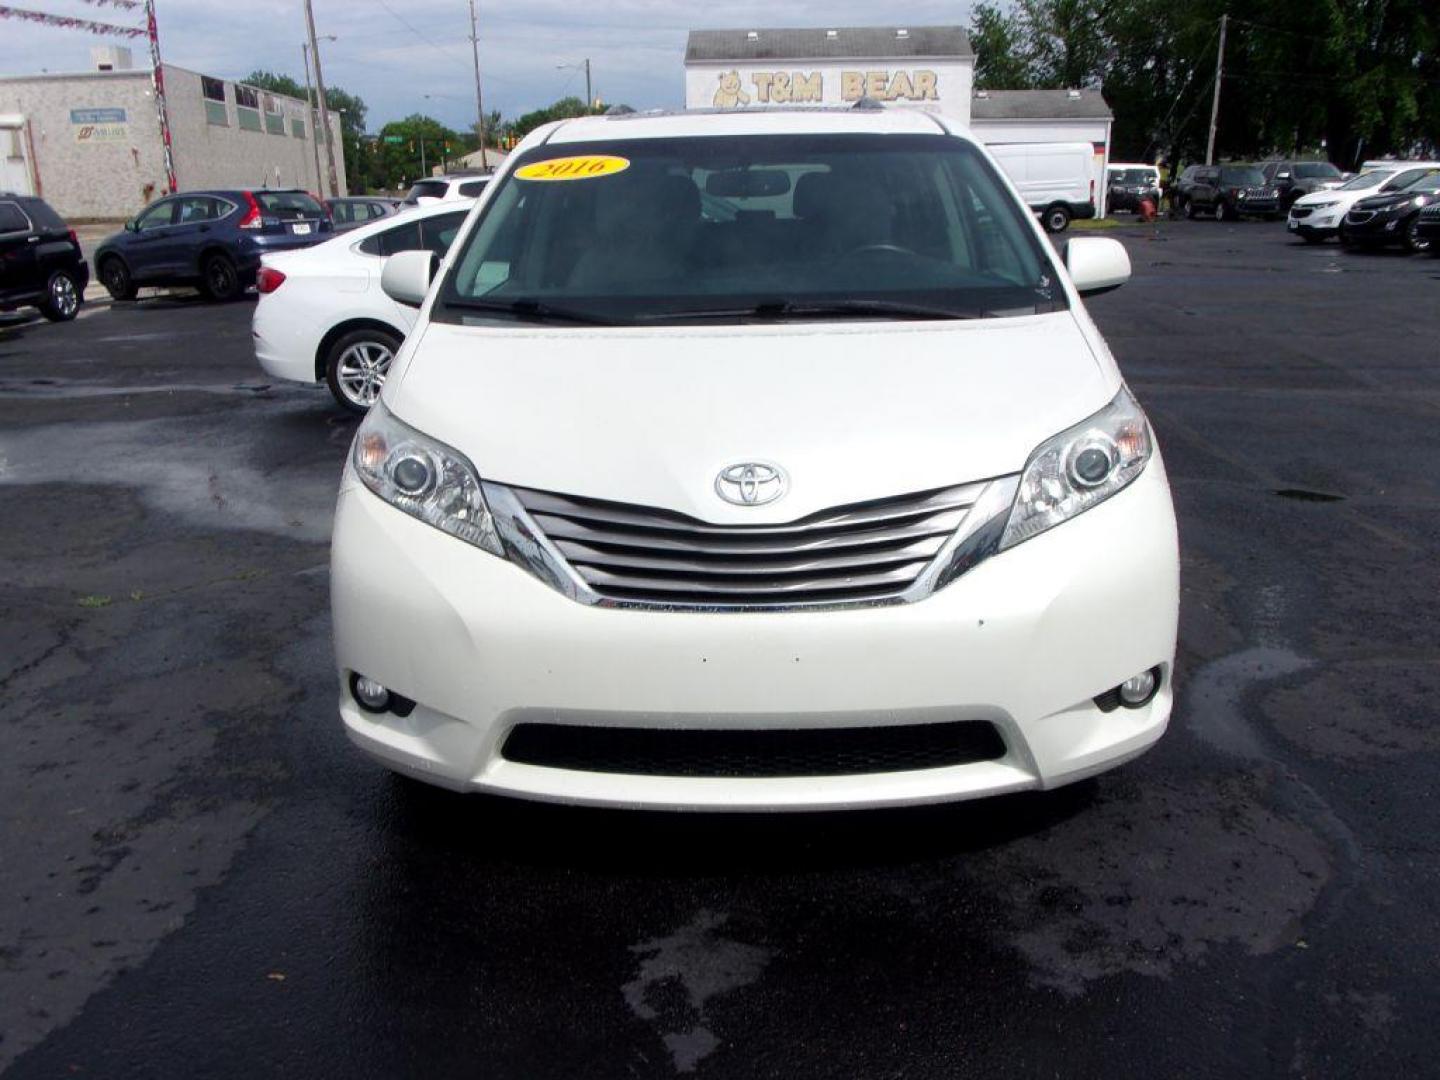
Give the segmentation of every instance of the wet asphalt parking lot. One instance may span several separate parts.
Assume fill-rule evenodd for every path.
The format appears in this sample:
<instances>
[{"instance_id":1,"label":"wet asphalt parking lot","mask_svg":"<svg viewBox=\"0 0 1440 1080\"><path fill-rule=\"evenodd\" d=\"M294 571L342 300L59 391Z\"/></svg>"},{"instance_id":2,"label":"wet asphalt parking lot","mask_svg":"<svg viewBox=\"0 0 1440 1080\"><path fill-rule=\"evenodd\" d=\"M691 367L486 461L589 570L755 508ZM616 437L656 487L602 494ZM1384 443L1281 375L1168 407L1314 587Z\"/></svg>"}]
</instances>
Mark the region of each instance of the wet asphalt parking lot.
<instances>
[{"instance_id":1,"label":"wet asphalt parking lot","mask_svg":"<svg viewBox=\"0 0 1440 1080\"><path fill-rule=\"evenodd\" d=\"M0 319L0 1070L8 1077L472 1077L1434 1076L1440 974L1440 849L1436 842L1440 676L1440 260L1302 247L1272 224L1198 221L1117 230L1135 261L1132 284L1090 305L1158 432L1174 486L1184 557L1178 704L1169 734L1150 755L1101 778L1055 792L919 810L777 817L679 816L568 809L418 790L352 752L336 718L329 643L327 539L337 473L354 429L321 391L270 384L251 359L248 302L222 307L173 298L88 310L72 326Z\"/></svg>"}]
</instances>

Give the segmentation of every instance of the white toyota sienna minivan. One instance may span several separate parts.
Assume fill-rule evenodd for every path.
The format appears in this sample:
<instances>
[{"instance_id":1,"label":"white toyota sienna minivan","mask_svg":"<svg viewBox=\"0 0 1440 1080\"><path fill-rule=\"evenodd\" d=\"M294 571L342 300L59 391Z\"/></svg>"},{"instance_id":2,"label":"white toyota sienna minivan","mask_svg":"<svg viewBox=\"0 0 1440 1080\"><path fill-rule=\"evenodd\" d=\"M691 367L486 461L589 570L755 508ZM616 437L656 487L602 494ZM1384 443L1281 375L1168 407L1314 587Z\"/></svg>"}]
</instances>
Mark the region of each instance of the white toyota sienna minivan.
<instances>
[{"instance_id":1,"label":"white toyota sienna minivan","mask_svg":"<svg viewBox=\"0 0 1440 1080\"><path fill-rule=\"evenodd\" d=\"M1113 239L1075 238L1059 258L989 155L966 133L922 112L862 109L594 116L545 126L523 140L441 261L426 251L392 255L382 274L388 294L421 309L377 404L359 428L343 477L334 529L332 588L341 718L352 741L392 769L449 788L584 804L761 811L913 804L1060 786L1131 760L1158 740L1170 717L1178 603L1178 549L1170 492L1153 433L1080 299L1126 281L1130 260Z\"/></svg>"}]
</instances>

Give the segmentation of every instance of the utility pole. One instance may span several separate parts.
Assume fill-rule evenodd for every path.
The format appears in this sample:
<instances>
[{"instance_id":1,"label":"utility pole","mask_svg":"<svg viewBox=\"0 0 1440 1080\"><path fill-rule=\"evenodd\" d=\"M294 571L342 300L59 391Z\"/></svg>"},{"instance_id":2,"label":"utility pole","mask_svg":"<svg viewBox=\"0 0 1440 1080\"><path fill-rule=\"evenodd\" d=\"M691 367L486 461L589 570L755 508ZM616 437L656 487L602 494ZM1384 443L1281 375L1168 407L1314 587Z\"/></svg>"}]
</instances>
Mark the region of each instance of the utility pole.
<instances>
[{"instance_id":1,"label":"utility pole","mask_svg":"<svg viewBox=\"0 0 1440 1080\"><path fill-rule=\"evenodd\" d=\"M173 156L172 140L164 82L164 72L160 50L154 0L145 0L146 29L152 62L152 88L162 140L163 162L166 174L167 194L173 194L178 190L178 186Z\"/></svg>"},{"instance_id":2,"label":"utility pole","mask_svg":"<svg viewBox=\"0 0 1440 1080\"><path fill-rule=\"evenodd\" d=\"M331 198L339 195L333 140L331 135L321 61L317 41L311 0L305 0L305 11L310 42L310 51L314 59L316 88L322 128L324 133L327 156L327 173Z\"/></svg>"},{"instance_id":3,"label":"utility pole","mask_svg":"<svg viewBox=\"0 0 1440 1080\"><path fill-rule=\"evenodd\" d=\"M472 44L472 56L474 64L475 88L477 107L477 131L481 156L481 165L482 171L486 166L486 120L484 111L478 50L478 37L475 0L469 0L469 8L471 27L470 39Z\"/></svg>"},{"instance_id":4,"label":"utility pole","mask_svg":"<svg viewBox=\"0 0 1440 1080\"><path fill-rule=\"evenodd\" d=\"M594 108L594 99L592 95L591 78L591 63L588 57L584 61L586 84L586 105L587 113Z\"/></svg>"},{"instance_id":5,"label":"utility pole","mask_svg":"<svg viewBox=\"0 0 1440 1080\"><path fill-rule=\"evenodd\" d=\"M1212 108L1205 162L1207 166L1213 164L1215 142L1217 129L1227 30L1228 14L1222 14L1220 21L1217 61L1212 100Z\"/></svg>"},{"instance_id":6,"label":"utility pole","mask_svg":"<svg viewBox=\"0 0 1440 1080\"><path fill-rule=\"evenodd\" d=\"M302 42L302 57L306 82L308 117L314 159L316 182L316 187L323 192L323 184L319 152L317 116L315 107L316 103L312 93L308 52L309 42Z\"/></svg>"}]
</instances>

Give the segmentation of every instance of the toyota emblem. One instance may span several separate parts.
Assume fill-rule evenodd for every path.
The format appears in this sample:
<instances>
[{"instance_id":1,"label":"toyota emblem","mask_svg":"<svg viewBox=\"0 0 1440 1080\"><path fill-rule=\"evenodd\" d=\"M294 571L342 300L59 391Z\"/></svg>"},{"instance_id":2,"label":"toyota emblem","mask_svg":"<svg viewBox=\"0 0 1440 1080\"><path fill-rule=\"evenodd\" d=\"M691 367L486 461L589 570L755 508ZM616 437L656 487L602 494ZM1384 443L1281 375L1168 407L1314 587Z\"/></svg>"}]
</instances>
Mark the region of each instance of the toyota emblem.
<instances>
[{"instance_id":1,"label":"toyota emblem","mask_svg":"<svg viewBox=\"0 0 1440 1080\"><path fill-rule=\"evenodd\" d=\"M789 483L784 472L779 466L763 462L743 462L728 466L719 473L715 482L716 493L724 500L737 506L758 506L774 502L785 494Z\"/></svg>"}]
</instances>

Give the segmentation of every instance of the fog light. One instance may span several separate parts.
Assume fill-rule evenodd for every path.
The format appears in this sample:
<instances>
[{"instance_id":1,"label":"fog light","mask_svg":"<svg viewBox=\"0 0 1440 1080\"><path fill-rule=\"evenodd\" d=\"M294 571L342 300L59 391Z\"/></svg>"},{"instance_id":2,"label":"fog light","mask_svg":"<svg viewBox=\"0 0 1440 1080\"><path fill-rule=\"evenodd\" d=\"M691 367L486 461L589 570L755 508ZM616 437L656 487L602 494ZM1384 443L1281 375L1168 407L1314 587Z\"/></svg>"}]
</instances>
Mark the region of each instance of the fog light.
<instances>
[{"instance_id":1,"label":"fog light","mask_svg":"<svg viewBox=\"0 0 1440 1080\"><path fill-rule=\"evenodd\" d=\"M1119 686L1118 691L1121 702L1128 707L1137 708L1149 702L1154 696L1159 686L1159 669L1155 668L1141 673L1127 680Z\"/></svg>"},{"instance_id":2,"label":"fog light","mask_svg":"<svg viewBox=\"0 0 1440 1080\"><path fill-rule=\"evenodd\" d=\"M360 706L370 712L383 712L388 708L391 698L390 691L376 680L364 676L352 675L351 680L352 695Z\"/></svg>"}]
</instances>

